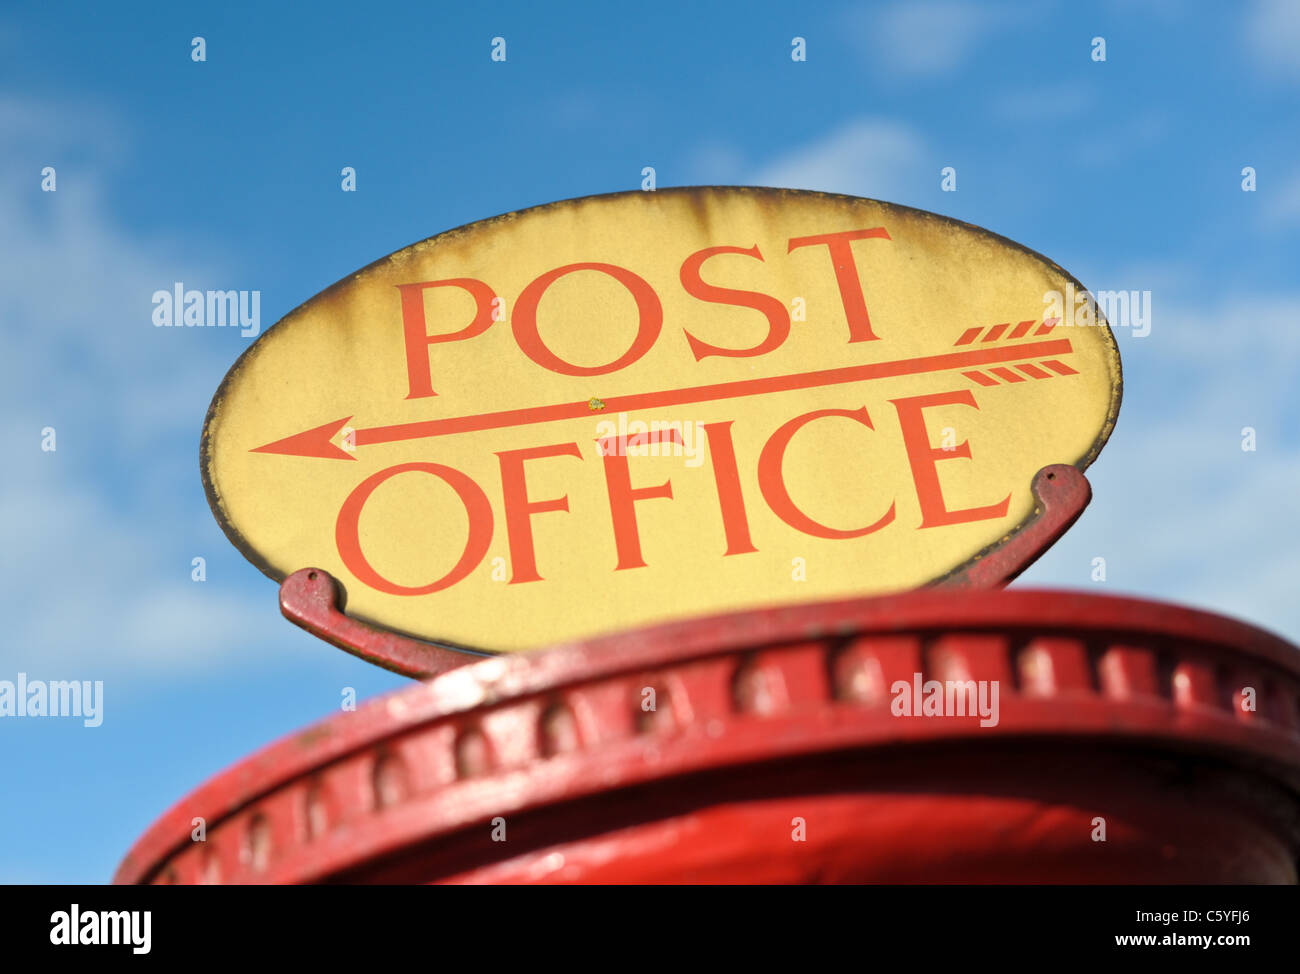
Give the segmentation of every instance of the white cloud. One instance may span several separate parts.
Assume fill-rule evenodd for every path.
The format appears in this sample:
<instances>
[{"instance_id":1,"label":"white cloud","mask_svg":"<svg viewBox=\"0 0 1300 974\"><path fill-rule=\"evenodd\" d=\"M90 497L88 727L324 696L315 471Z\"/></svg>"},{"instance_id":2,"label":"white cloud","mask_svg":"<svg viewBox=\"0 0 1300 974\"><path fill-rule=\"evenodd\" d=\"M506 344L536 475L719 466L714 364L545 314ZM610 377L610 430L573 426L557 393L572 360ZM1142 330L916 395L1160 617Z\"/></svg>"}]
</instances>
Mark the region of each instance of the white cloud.
<instances>
[{"instance_id":1,"label":"white cloud","mask_svg":"<svg viewBox=\"0 0 1300 974\"><path fill-rule=\"evenodd\" d=\"M1300 434L1293 429L1300 397L1294 379L1300 372L1300 293L1268 296L1228 295L1208 306L1154 306L1152 333L1145 339L1120 338L1125 367L1126 396L1115 434L1090 474L1095 498L1081 520L1023 579L1025 583L1091 587L1108 594L1139 594L1213 609L1300 639L1300 601L1295 595L1300 574ZM1090 584L1092 558L1107 559L1107 584ZM1243 452L1241 430L1248 425L1256 430L1257 450Z\"/></svg>"},{"instance_id":2,"label":"white cloud","mask_svg":"<svg viewBox=\"0 0 1300 974\"><path fill-rule=\"evenodd\" d=\"M914 198L922 191L923 179L938 180L938 170L925 169L925 148L921 138L905 125L885 119L857 119L846 124L813 143L794 150L762 167L755 173L752 182L759 185L830 192L897 201Z\"/></svg>"},{"instance_id":3,"label":"white cloud","mask_svg":"<svg viewBox=\"0 0 1300 974\"><path fill-rule=\"evenodd\" d=\"M1201 282L1176 263L1166 261L1132 267L1104 285L1153 289L1152 335L1136 340L1120 329L1127 391L1117 430L1090 476L1095 500L1078 525L1023 577L1026 584L1089 586L1092 557L1106 557L1110 579L1097 592L1141 595L1203 606L1300 638L1300 600L1295 597L1295 581L1300 578L1300 502L1300 433L1292 431L1300 404L1300 294L1229 294L1201 303ZM758 172L755 182L899 200L931 173L923 141L905 126L885 120L857 120L773 162ZM1241 428L1257 429L1258 450L1241 451Z\"/></svg>"},{"instance_id":4,"label":"white cloud","mask_svg":"<svg viewBox=\"0 0 1300 974\"><path fill-rule=\"evenodd\" d=\"M1300 5L1292 0L1257 0L1243 21L1243 38L1249 59L1267 75L1293 81L1300 81Z\"/></svg>"},{"instance_id":5,"label":"white cloud","mask_svg":"<svg viewBox=\"0 0 1300 974\"><path fill-rule=\"evenodd\" d=\"M1268 200L1268 206L1263 209L1264 226L1271 228L1280 228L1300 225L1300 170L1282 178L1280 186L1275 190L1264 183L1257 187L1258 192Z\"/></svg>"},{"instance_id":6,"label":"white cloud","mask_svg":"<svg viewBox=\"0 0 1300 974\"><path fill-rule=\"evenodd\" d=\"M197 470L197 440L206 405L225 368L247 342L231 329L215 333L153 328L150 295L179 279L228 287L226 271L173 240L152 240L124 229L112 215L103 175L122 160L126 149L103 112L82 106L0 98L0 314L5 353L0 359L0 449L5 457L0 489L0 589L4 598L5 636L0 651L3 668L64 672L71 666L114 670L203 666L255 650L260 637L286 627L275 611L275 586L268 580L259 598L230 583L231 575L249 578L247 565L222 573L216 566L243 562L221 535L207 511ZM209 582L192 582L189 563L195 555L209 559ZM41 169L48 164L57 171L57 191L41 192ZM41 451L41 430L55 428L57 451Z\"/></svg>"},{"instance_id":7,"label":"white cloud","mask_svg":"<svg viewBox=\"0 0 1300 974\"><path fill-rule=\"evenodd\" d=\"M710 139L696 147L690 154L686 163L686 179L682 182L687 185L722 185L734 183L742 179L745 168L744 156L736 146L728 142L716 139Z\"/></svg>"},{"instance_id":8,"label":"white cloud","mask_svg":"<svg viewBox=\"0 0 1300 974\"><path fill-rule=\"evenodd\" d=\"M1004 120L1021 123L1049 120L1061 120L1082 114L1092 108L1096 100L1095 91L1091 86L1076 82L1069 82L1020 87L1004 92L993 100L993 112Z\"/></svg>"},{"instance_id":9,"label":"white cloud","mask_svg":"<svg viewBox=\"0 0 1300 974\"><path fill-rule=\"evenodd\" d=\"M881 7L860 7L850 15L848 27L851 37L872 66L884 74L914 78L943 76L959 69L987 35L1005 19L1005 13L998 5L974 3L969 0L899 0Z\"/></svg>"},{"instance_id":10,"label":"white cloud","mask_svg":"<svg viewBox=\"0 0 1300 974\"><path fill-rule=\"evenodd\" d=\"M1106 557L1110 580L1096 591L1147 596L1202 605L1300 638L1300 599L1295 598L1295 582L1300 576L1300 502L1300 432L1292 432L1300 405L1300 293L1216 295L1213 305L1201 299L1202 282L1175 261L1137 264L1115 277L1105 277L1105 286L1153 289L1152 333L1136 340L1120 329L1127 391L1117 430L1090 476L1096 497L1081 522L1023 578L1027 584L1089 586L1092 557ZM854 121L760 169L754 182L897 200L931 174L923 141L907 127L889 120ZM1255 452L1241 451L1241 428L1255 427L1259 446Z\"/></svg>"}]
</instances>

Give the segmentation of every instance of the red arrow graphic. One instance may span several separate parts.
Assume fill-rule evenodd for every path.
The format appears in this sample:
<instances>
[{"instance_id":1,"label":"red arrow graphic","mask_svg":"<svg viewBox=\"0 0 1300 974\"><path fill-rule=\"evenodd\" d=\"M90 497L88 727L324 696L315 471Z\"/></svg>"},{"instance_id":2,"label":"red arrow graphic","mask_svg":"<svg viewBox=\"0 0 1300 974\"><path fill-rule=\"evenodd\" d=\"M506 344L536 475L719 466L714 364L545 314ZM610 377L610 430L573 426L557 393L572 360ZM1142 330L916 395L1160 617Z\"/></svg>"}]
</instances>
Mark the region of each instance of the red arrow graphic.
<instances>
[{"instance_id":1,"label":"red arrow graphic","mask_svg":"<svg viewBox=\"0 0 1300 974\"><path fill-rule=\"evenodd\" d=\"M1036 359L1069 354L1072 350L1069 339L1046 339L999 347L977 347L937 355L684 388L605 398L603 412L624 412L730 399L881 378L963 369L1030 358ZM360 446L595 416L588 400L354 430L356 448ZM290 436L256 448L250 452L339 459L356 459L331 441L350 420L350 416Z\"/></svg>"},{"instance_id":2,"label":"red arrow graphic","mask_svg":"<svg viewBox=\"0 0 1300 974\"><path fill-rule=\"evenodd\" d=\"M322 425L251 450L249 452L271 453L285 455L355 460L354 456L333 444L332 439L347 423L352 417L348 416L340 420Z\"/></svg>"}]
</instances>

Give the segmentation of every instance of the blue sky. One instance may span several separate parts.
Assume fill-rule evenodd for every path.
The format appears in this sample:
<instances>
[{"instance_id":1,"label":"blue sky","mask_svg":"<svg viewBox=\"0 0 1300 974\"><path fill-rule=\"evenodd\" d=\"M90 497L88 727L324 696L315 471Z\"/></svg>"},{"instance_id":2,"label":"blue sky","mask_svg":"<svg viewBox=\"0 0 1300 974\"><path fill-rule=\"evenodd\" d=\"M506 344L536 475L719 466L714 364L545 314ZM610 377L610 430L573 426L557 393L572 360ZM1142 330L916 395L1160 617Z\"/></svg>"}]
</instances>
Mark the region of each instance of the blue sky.
<instances>
[{"instance_id":1,"label":"blue sky","mask_svg":"<svg viewBox=\"0 0 1300 974\"><path fill-rule=\"evenodd\" d=\"M178 280L199 288L260 289L263 327L340 277L410 242L485 216L567 197L639 188L643 166L655 166L660 184L747 183L829 190L907 203L982 225L1052 257L1091 288L1152 291L1151 333L1142 339L1118 328L1126 390L1117 432L1090 474L1097 497L1078 525L1021 582L1137 594L1205 605L1300 638L1300 157L1300 3L942 3L594 5L328 4L270 10L263 5L74 4L0 13L0 497L0 678L104 680L105 722L92 730L70 720L0 720L0 882L102 882L148 822L206 777L287 731L337 711L343 686L364 698L405 683L306 636L278 617L275 587L230 547L209 513L198 475L197 438L212 391L249 340L225 329L154 329L150 296ZM358 192L339 192L341 167L356 167ZM40 191L42 167L57 168L57 192ZM191 37L206 38L207 62L190 61ZM940 191L942 167L957 169L957 192ZM492 37L507 39L507 62L489 59ZM190 581L194 556L207 558L207 582ZM57 452L40 451L43 427L57 429ZM790 60L794 36L807 38L807 62ZM1257 170L1257 192L1241 191L1244 166ZM1106 62L1090 59L1094 36L1106 38ZM1107 559L1107 581L1092 581L1093 558ZM1256 429L1257 450L1240 449L1244 426Z\"/></svg>"}]
</instances>

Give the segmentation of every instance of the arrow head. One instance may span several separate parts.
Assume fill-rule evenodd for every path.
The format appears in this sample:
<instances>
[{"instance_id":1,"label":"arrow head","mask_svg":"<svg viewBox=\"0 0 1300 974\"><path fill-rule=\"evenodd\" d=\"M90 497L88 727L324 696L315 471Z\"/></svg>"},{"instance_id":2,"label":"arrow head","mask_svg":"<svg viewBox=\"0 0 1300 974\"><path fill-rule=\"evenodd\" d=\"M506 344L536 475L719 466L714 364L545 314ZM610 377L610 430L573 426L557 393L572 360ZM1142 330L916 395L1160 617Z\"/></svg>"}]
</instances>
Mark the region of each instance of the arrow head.
<instances>
[{"instance_id":1,"label":"arrow head","mask_svg":"<svg viewBox=\"0 0 1300 974\"><path fill-rule=\"evenodd\" d=\"M337 459L356 460L355 456L331 442L332 438L344 428L351 418L350 416L287 437L250 450L252 452L297 456Z\"/></svg>"}]
</instances>

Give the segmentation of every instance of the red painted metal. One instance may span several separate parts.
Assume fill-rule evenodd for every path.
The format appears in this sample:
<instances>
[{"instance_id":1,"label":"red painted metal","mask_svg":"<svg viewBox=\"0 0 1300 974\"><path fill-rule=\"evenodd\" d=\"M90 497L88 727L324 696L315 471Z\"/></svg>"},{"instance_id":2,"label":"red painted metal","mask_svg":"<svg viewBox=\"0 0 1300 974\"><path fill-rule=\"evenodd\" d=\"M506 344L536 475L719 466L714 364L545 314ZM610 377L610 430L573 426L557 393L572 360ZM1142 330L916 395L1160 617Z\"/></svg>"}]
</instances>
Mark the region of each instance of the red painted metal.
<instances>
[{"instance_id":1,"label":"red painted metal","mask_svg":"<svg viewBox=\"0 0 1300 974\"><path fill-rule=\"evenodd\" d=\"M298 626L341 649L391 671L419 679L432 677L474 661L481 655L435 645L367 625L344 614L339 607L339 583L322 568L303 568L286 578L280 588L281 613ZM1091 488L1083 473L1069 464L1055 464L1040 469L1030 484L1037 503L1036 512L1020 529L994 547L933 584L940 588L998 588L1018 576L1075 522L1091 499Z\"/></svg>"},{"instance_id":2,"label":"red painted metal","mask_svg":"<svg viewBox=\"0 0 1300 974\"><path fill-rule=\"evenodd\" d=\"M1071 464L1053 464L1040 469L1031 481L1031 489L1036 501L1036 510L1033 517L991 551L983 552L970 562L934 583L938 587L988 589L1000 588L1017 577L1060 538L1077 520L1091 499L1091 486L1083 473Z\"/></svg>"},{"instance_id":3,"label":"red painted metal","mask_svg":"<svg viewBox=\"0 0 1300 974\"><path fill-rule=\"evenodd\" d=\"M1066 532L1092 500L1092 486L1083 472L1067 463L1053 463L1037 472L1030 484L1036 503L1034 516L990 551L983 551L972 560L935 583L942 588L995 589L1018 577Z\"/></svg>"},{"instance_id":4,"label":"red painted metal","mask_svg":"<svg viewBox=\"0 0 1300 974\"><path fill-rule=\"evenodd\" d=\"M344 614L338 606L338 582L324 569L308 568L294 572L281 583L279 599L282 614L292 622L329 643L367 661L397 673L415 678L428 678L482 658L478 655L433 645L410 637L369 626Z\"/></svg>"},{"instance_id":5,"label":"red painted metal","mask_svg":"<svg viewBox=\"0 0 1300 974\"><path fill-rule=\"evenodd\" d=\"M1222 616L1160 603L1068 592L938 590L725 615L603 637L541 653L486 659L373 701L266 748L181 800L141 838L117 871L117 882L967 882L1295 882L1300 840L1300 649L1272 634ZM894 716L890 688L918 673L935 680L998 680L999 722L983 727L977 718ZM206 842L190 841L195 816L207 821Z\"/></svg>"}]
</instances>

